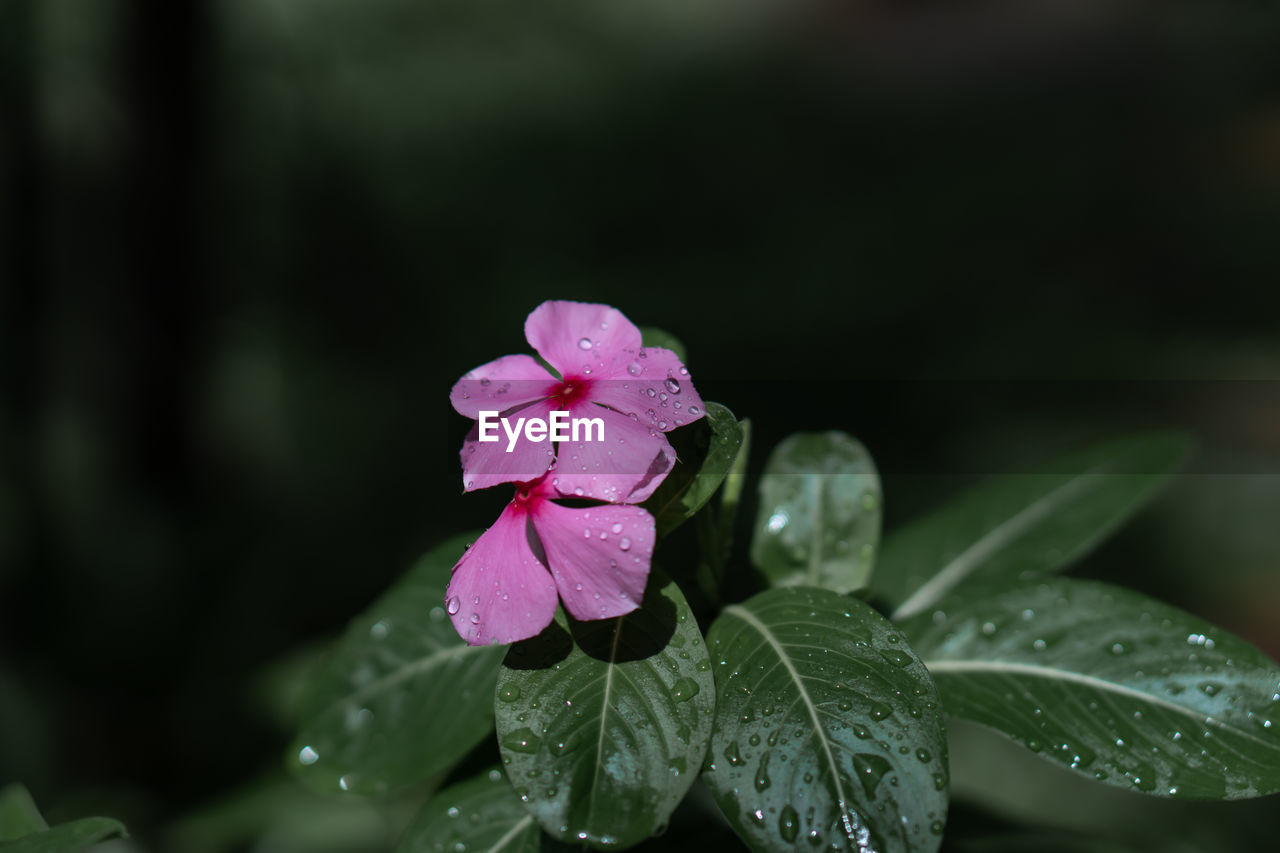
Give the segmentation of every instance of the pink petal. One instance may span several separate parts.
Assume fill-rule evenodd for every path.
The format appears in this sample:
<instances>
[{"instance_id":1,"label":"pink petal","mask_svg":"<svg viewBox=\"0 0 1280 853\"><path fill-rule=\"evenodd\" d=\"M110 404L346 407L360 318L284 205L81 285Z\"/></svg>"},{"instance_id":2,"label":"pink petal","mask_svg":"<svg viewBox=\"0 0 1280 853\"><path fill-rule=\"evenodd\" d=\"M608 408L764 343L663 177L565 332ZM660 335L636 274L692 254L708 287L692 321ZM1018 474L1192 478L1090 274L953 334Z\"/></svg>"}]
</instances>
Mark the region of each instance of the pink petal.
<instances>
[{"instance_id":1,"label":"pink petal","mask_svg":"<svg viewBox=\"0 0 1280 853\"><path fill-rule=\"evenodd\" d=\"M478 418L481 410L505 411L551 395L558 383L535 359L527 355L508 355L471 370L455 383L450 394L450 400L456 411L469 418Z\"/></svg>"},{"instance_id":2,"label":"pink petal","mask_svg":"<svg viewBox=\"0 0 1280 853\"><path fill-rule=\"evenodd\" d=\"M533 525L546 553L547 561L565 607L574 618L585 621L620 616L639 607L647 581L655 538L655 524L652 516L640 507L607 505L580 509L564 507L549 501L540 501L532 513Z\"/></svg>"},{"instance_id":3,"label":"pink petal","mask_svg":"<svg viewBox=\"0 0 1280 853\"><path fill-rule=\"evenodd\" d=\"M621 351L638 349L641 344L641 333L619 310L606 305L559 301L547 301L538 306L528 317L525 324L526 338L542 357L566 377L601 375Z\"/></svg>"},{"instance_id":4,"label":"pink petal","mask_svg":"<svg viewBox=\"0 0 1280 853\"><path fill-rule=\"evenodd\" d=\"M446 609L456 629L469 645L507 644L537 635L553 620L558 594L552 578L530 547L527 528L528 511L511 503L492 526L486 530L456 564L446 591Z\"/></svg>"},{"instance_id":5,"label":"pink petal","mask_svg":"<svg viewBox=\"0 0 1280 853\"><path fill-rule=\"evenodd\" d=\"M462 463L464 490L469 491L486 488L503 483L532 481L545 473L555 460L555 446L551 441L534 442L526 439L519 418L538 418L546 420L552 408L551 401L541 400L506 415L513 430L520 426L519 437L510 453L506 452L509 444L509 439L504 427L499 423L496 429L489 432L489 436L497 435L498 441L479 442L479 423L473 426L464 442L460 455Z\"/></svg>"},{"instance_id":6,"label":"pink petal","mask_svg":"<svg viewBox=\"0 0 1280 853\"><path fill-rule=\"evenodd\" d=\"M624 413L640 415L641 422L666 432L704 417L705 404L695 389L687 369L673 351L657 347L645 347L634 351L621 353L610 367L605 378L592 382L589 399Z\"/></svg>"},{"instance_id":7,"label":"pink petal","mask_svg":"<svg viewBox=\"0 0 1280 853\"><path fill-rule=\"evenodd\" d=\"M560 494L567 497L583 497L615 503L638 503L650 496L671 469L675 461L675 452L665 435L626 415L589 403L572 406L571 418L599 418L603 423L603 441L585 440L586 434L580 434L580 441L559 442L556 464L550 475L553 485ZM589 433L594 440L600 434L594 429Z\"/></svg>"}]
</instances>

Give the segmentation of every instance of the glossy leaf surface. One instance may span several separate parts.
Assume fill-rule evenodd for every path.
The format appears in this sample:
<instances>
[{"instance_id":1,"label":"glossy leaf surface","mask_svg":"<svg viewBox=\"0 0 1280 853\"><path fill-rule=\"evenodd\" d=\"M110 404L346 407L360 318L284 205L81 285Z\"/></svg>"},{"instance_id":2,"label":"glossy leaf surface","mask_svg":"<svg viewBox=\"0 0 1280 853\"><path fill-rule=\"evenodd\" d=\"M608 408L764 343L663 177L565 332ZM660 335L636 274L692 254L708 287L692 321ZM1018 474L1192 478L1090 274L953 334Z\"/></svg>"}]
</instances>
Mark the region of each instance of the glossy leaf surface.
<instances>
[{"instance_id":1,"label":"glossy leaf surface","mask_svg":"<svg viewBox=\"0 0 1280 853\"><path fill-rule=\"evenodd\" d=\"M397 853L492 853L537 853L541 848L541 832L500 770L493 769L439 792L426 804L405 833L397 847Z\"/></svg>"},{"instance_id":2,"label":"glossy leaf surface","mask_svg":"<svg viewBox=\"0 0 1280 853\"><path fill-rule=\"evenodd\" d=\"M291 769L318 790L377 794L416 784L448 769L492 730L492 689L505 647L469 647L461 640L444 611L444 591L451 569L475 534L455 538L430 551L402 580L352 622L329 661L320 667L304 697L303 725L286 758Z\"/></svg>"},{"instance_id":3,"label":"glossy leaf surface","mask_svg":"<svg viewBox=\"0 0 1280 853\"><path fill-rule=\"evenodd\" d=\"M714 689L706 647L685 598L676 585L654 570L641 608L623 617L603 621L555 623L538 637L513 646L504 662L496 693L499 741L507 774L535 820L553 837L603 848L633 846L662 827L693 781L704 756L711 727Z\"/></svg>"},{"instance_id":4,"label":"glossy leaf surface","mask_svg":"<svg viewBox=\"0 0 1280 853\"><path fill-rule=\"evenodd\" d=\"M809 585L846 593L865 586L871 574L880 537L882 495L879 476L867 450L847 433L834 432L793 434L778 445L770 456L759 484L760 499L751 550L752 561L775 586Z\"/></svg>"},{"instance_id":5,"label":"glossy leaf surface","mask_svg":"<svg viewBox=\"0 0 1280 853\"><path fill-rule=\"evenodd\" d=\"M1011 474L993 478L958 497L935 512L892 532L887 538L878 565L876 587L895 607L891 617L897 621L932 608L935 603L962 584L1000 579L1011 581L1062 569L1085 554L1151 498L1185 456L1190 444L1182 435L1171 433L1150 433L1110 441L1060 459L1039 473Z\"/></svg>"},{"instance_id":6,"label":"glossy leaf surface","mask_svg":"<svg viewBox=\"0 0 1280 853\"><path fill-rule=\"evenodd\" d=\"M994 728L1056 762L1105 783L1154 794L1232 800L1280 791L1280 667L1252 646L1199 618L1139 594L1100 583L1052 577L1042 582L1009 589L983 588L939 604L936 612L921 614L902 625L934 676L948 713Z\"/></svg>"},{"instance_id":7,"label":"glossy leaf surface","mask_svg":"<svg viewBox=\"0 0 1280 853\"><path fill-rule=\"evenodd\" d=\"M789 851L797 848L896 851L934 851L939 846L947 812L947 752L942 710L930 677L899 630L863 602L821 589L791 588L765 591L744 603L727 607L709 631L717 694L716 723L704 778L728 821L755 851Z\"/></svg>"}]
</instances>

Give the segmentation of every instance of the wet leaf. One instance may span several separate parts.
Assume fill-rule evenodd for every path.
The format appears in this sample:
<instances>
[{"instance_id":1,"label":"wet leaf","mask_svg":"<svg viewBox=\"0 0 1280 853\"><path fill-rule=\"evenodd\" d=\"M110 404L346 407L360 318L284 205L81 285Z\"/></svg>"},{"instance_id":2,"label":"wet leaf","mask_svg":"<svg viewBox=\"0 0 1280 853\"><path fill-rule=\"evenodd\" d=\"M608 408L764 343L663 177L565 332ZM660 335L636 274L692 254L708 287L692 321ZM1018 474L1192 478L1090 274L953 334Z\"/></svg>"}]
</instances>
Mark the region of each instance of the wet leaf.
<instances>
[{"instance_id":1,"label":"wet leaf","mask_svg":"<svg viewBox=\"0 0 1280 853\"><path fill-rule=\"evenodd\" d=\"M1252 797L1280 791L1280 667L1252 646L1199 618L1139 594L1100 583L1061 578L1013 588L977 588L939 603L935 612L918 615L902 625L934 676L948 713L991 727L1050 759L1101 782L1157 795L1220 799Z\"/></svg>"},{"instance_id":2,"label":"wet leaf","mask_svg":"<svg viewBox=\"0 0 1280 853\"><path fill-rule=\"evenodd\" d=\"M878 567L875 588L896 606L891 618L899 620L931 609L936 602L963 583L1001 578L1009 580L1060 570L1083 556L1147 502L1186 456L1190 442L1176 433L1147 433L1107 442L1057 460L1041 472L994 477L931 514L892 532L886 539Z\"/></svg>"},{"instance_id":3,"label":"wet leaf","mask_svg":"<svg viewBox=\"0 0 1280 853\"><path fill-rule=\"evenodd\" d=\"M477 534L454 538L427 553L404 578L352 622L329 662L321 666L309 685L303 704L303 725L286 758L291 770L318 790L378 794L418 783L446 770L492 731L492 689L505 647L469 647L461 640L444 611L444 591L451 568Z\"/></svg>"},{"instance_id":4,"label":"wet leaf","mask_svg":"<svg viewBox=\"0 0 1280 853\"><path fill-rule=\"evenodd\" d=\"M542 833L500 770L492 769L468 780L445 789L430 799L405 833L397 847L397 853L535 853L541 849Z\"/></svg>"},{"instance_id":5,"label":"wet leaf","mask_svg":"<svg viewBox=\"0 0 1280 853\"><path fill-rule=\"evenodd\" d=\"M708 401L705 417L681 429L673 431L668 437L677 453L677 463L654 493L643 505L655 518L658 536L663 537L695 514L705 505L728 475L742 445L744 430L727 407Z\"/></svg>"},{"instance_id":6,"label":"wet leaf","mask_svg":"<svg viewBox=\"0 0 1280 853\"><path fill-rule=\"evenodd\" d=\"M558 621L538 637L513 646L503 664L496 695L498 735L506 772L531 815L552 837L602 848L633 846L663 826L692 783L706 751L715 694L706 647L685 599L675 583L653 570L642 608L621 618L590 622Z\"/></svg>"},{"instance_id":7,"label":"wet leaf","mask_svg":"<svg viewBox=\"0 0 1280 853\"><path fill-rule=\"evenodd\" d=\"M752 560L774 586L809 585L846 593L865 586L871 574L880 535L881 515L881 483L867 449L846 433L834 432L793 434L778 445L771 454L759 483L760 500L751 549Z\"/></svg>"},{"instance_id":8,"label":"wet leaf","mask_svg":"<svg viewBox=\"0 0 1280 853\"><path fill-rule=\"evenodd\" d=\"M765 591L742 604L728 606L709 631L717 694L714 734L703 777L728 821L754 851L791 851L798 848L892 851L933 851L939 847L947 810L947 751L941 708L929 675L897 628L864 603L820 588L790 588Z\"/></svg>"}]
</instances>

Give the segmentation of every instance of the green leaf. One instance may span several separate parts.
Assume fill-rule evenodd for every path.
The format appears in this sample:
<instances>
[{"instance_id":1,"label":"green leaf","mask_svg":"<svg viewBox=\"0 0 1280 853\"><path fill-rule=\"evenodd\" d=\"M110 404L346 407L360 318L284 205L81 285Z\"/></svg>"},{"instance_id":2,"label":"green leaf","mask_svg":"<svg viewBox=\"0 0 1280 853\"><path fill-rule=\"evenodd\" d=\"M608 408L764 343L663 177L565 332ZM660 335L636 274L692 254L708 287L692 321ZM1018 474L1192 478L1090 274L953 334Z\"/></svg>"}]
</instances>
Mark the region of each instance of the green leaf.
<instances>
[{"instance_id":1,"label":"green leaf","mask_svg":"<svg viewBox=\"0 0 1280 853\"><path fill-rule=\"evenodd\" d=\"M504 647L469 647L460 639L442 607L449 572L475 534L453 538L425 555L408 575L353 621L327 666L323 666L310 684L303 705L303 729L290 748L287 763L296 774L318 790L377 794L412 785L445 771L485 737L492 729L492 691Z\"/></svg>"},{"instance_id":2,"label":"green leaf","mask_svg":"<svg viewBox=\"0 0 1280 853\"><path fill-rule=\"evenodd\" d=\"M24 785L13 783L0 790L0 841L6 841L49 828Z\"/></svg>"},{"instance_id":3,"label":"green leaf","mask_svg":"<svg viewBox=\"0 0 1280 853\"><path fill-rule=\"evenodd\" d=\"M1110 784L1155 794L1232 800L1280 791L1280 667L1252 646L1203 620L1136 593L1099 583L1052 577L1040 583L1007 589L979 588L939 604L936 612L919 615L902 624L936 680L948 713L983 724L1072 769Z\"/></svg>"},{"instance_id":4,"label":"green leaf","mask_svg":"<svg viewBox=\"0 0 1280 853\"><path fill-rule=\"evenodd\" d=\"M677 453L677 464L643 506L654 516L659 537L665 536L701 509L712 496L728 474L742 445L743 429L731 412L720 404L707 401L705 417L683 428L671 432L668 437Z\"/></svg>"},{"instance_id":5,"label":"green leaf","mask_svg":"<svg viewBox=\"0 0 1280 853\"><path fill-rule=\"evenodd\" d=\"M336 797L318 793L298 783L280 767L219 794L216 798L184 813L168 825L153 849L186 853L225 853L268 849L273 853L350 853L354 851L390 850L401 830L421 805L421 795L413 790L403 798Z\"/></svg>"},{"instance_id":6,"label":"green leaf","mask_svg":"<svg viewBox=\"0 0 1280 853\"><path fill-rule=\"evenodd\" d=\"M118 820L101 817L90 817L64 823L48 829L23 836L14 840L0 842L0 850L4 853L76 853L102 841L127 835L124 826Z\"/></svg>"},{"instance_id":7,"label":"green leaf","mask_svg":"<svg viewBox=\"0 0 1280 853\"><path fill-rule=\"evenodd\" d=\"M941 707L929 675L896 628L863 602L819 588L769 589L740 605L728 606L707 634L715 665L717 704L711 750L703 777L732 826L754 851L793 851L802 838L814 847L882 851L934 851L940 844L947 808L947 750Z\"/></svg>"},{"instance_id":8,"label":"green leaf","mask_svg":"<svg viewBox=\"0 0 1280 853\"><path fill-rule=\"evenodd\" d=\"M429 800L403 836L397 848L397 853L536 853L541 849L541 831L499 770L493 769L443 790Z\"/></svg>"},{"instance_id":9,"label":"green leaf","mask_svg":"<svg viewBox=\"0 0 1280 853\"><path fill-rule=\"evenodd\" d=\"M642 339L642 345L646 347L657 347L670 350L676 354L683 363L688 363L687 349L681 340L675 336L657 327L646 326L640 328Z\"/></svg>"},{"instance_id":10,"label":"green leaf","mask_svg":"<svg viewBox=\"0 0 1280 853\"><path fill-rule=\"evenodd\" d=\"M742 437L739 449L726 475L721 493L720 510L717 528L718 539L724 551L719 556L721 564L728 561L733 539L733 533L745 481L751 443L751 421L745 418L739 422Z\"/></svg>"},{"instance_id":11,"label":"green leaf","mask_svg":"<svg viewBox=\"0 0 1280 853\"><path fill-rule=\"evenodd\" d=\"M1183 459L1190 445L1183 435L1168 433L1149 433L1111 441L1058 460L1044 473L1011 475L990 479L937 511L888 535L880 558L876 589L896 606L891 618L898 620L928 610L953 589L968 581L1021 578L1062 569L1087 553L1147 501Z\"/></svg>"},{"instance_id":12,"label":"green leaf","mask_svg":"<svg viewBox=\"0 0 1280 853\"><path fill-rule=\"evenodd\" d=\"M751 550L752 560L774 586L810 585L845 593L864 587L870 577L880 536L881 514L881 484L874 465L864 446L843 432L798 433L782 441L770 455L759 485L760 500Z\"/></svg>"},{"instance_id":13,"label":"green leaf","mask_svg":"<svg viewBox=\"0 0 1280 853\"><path fill-rule=\"evenodd\" d=\"M647 838L667 820L690 786L705 755L715 694L706 647L685 599L676 584L653 569L642 608L616 620L555 623L538 637L513 646L503 664L496 695L498 735L507 773L534 819L553 837L601 847L629 847Z\"/></svg>"}]
</instances>

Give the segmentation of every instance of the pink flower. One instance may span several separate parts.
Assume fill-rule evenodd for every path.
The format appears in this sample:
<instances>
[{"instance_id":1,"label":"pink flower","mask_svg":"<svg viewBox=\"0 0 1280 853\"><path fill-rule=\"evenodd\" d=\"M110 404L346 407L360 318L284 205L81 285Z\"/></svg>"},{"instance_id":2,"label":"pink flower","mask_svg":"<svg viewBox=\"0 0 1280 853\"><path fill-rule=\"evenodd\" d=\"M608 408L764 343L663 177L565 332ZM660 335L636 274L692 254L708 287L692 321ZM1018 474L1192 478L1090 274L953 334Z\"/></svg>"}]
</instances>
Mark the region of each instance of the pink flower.
<instances>
[{"instance_id":1,"label":"pink flower","mask_svg":"<svg viewBox=\"0 0 1280 853\"><path fill-rule=\"evenodd\" d=\"M548 420L552 411L566 411L570 418L600 418L603 422L603 440L551 441L536 442L520 436L508 453L508 437L499 431L499 441L481 442L477 426L472 428L461 453L464 487L469 491L508 482L531 482L555 466L555 485L562 494L619 503L638 503L651 495L675 462L675 452L663 433L701 418L706 410L678 356L667 349L642 346L640 331L618 310L605 305L548 300L536 308L524 323L527 341L561 376L555 377L528 355L508 355L472 370L453 386L450 402L461 415L478 420L482 411L498 411L514 420L519 418Z\"/></svg>"},{"instance_id":2,"label":"pink flower","mask_svg":"<svg viewBox=\"0 0 1280 853\"><path fill-rule=\"evenodd\" d=\"M572 509L552 500L560 496L548 477L518 486L515 496L493 525L481 535L456 564L446 591L446 609L458 633L471 645L508 644L537 635L553 620L558 597L573 618L586 621L620 616L638 608L644 592L655 542L655 522L646 510L633 506L604 504Z\"/></svg>"}]
</instances>

